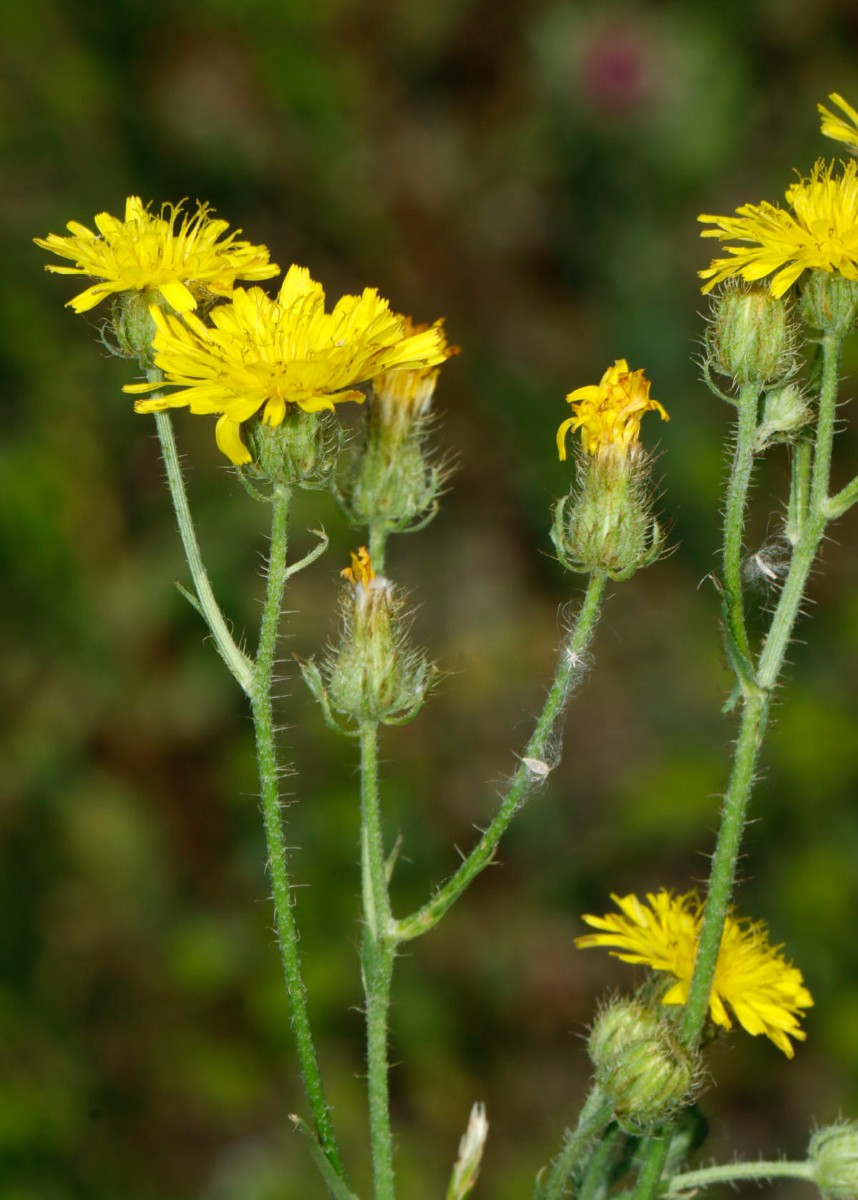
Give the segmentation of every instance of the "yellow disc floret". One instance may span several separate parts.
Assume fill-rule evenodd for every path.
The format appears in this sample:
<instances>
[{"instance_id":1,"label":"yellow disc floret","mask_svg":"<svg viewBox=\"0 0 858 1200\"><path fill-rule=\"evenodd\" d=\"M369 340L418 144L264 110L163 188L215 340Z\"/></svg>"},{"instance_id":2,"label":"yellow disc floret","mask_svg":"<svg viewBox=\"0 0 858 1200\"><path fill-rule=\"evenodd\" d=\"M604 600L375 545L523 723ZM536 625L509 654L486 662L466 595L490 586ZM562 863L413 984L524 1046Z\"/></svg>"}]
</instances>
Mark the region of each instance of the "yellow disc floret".
<instances>
[{"instance_id":1,"label":"yellow disc floret","mask_svg":"<svg viewBox=\"0 0 858 1200\"><path fill-rule=\"evenodd\" d=\"M336 402L365 399L357 386L390 369L425 369L443 361L446 355L441 329L435 327L407 337L404 321L373 288L340 298L331 313L325 312L325 293L305 267L291 266L275 300L258 288L235 289L231 302L216 306L210 313L211 326L189 312L181 319L153 307L155 362L165 382L127 385L125 391L140 394L162 388L175 389L135 404L137 411L146 412L186 406L195 414L221 414L215 431L219 448L235 464L247 463L251 457L241 438L240 425L255 415L268 426L280 426L291 404L309 412L333 409Z\"/></svg>"},{"instance_id":2,"label":"yellow disc floret","mask_svg":"<svg viewBox=\"0 0 858 1200\"><path fill-rule=\"evenodd\" d=\"M193 216L183 212L183 203L163 205L159 215L154 215L138 196L130 196L126 202L124 220L103 212L93 218L98 233L75 221L67 222L71 237L49 234L47 238L34 238L37 245L76 264L72 266L47 265L46 270L56 273L87 276L98 281L67 302L78 314L93 308L109 295L127 292L157 292L177 313L194 310L201 292L224 297L231 295L236 279L255 281L269 278L279 273L279 267L270 261L267 247L237 240L240 230L225 236L229 222L211 219L209 206L199 203Z\"/></svg>"},{"instance_id":3,"label":"yellow disc floret","mask_svg":"<svg viewBox=\"0 0 858 1200\"><path fill-rule=\"evenodd\" d=\"M729 1009L747 1033L766 1036L791 1059L795 1051L789 1039L804 1040L806 1035L798 1026L803 1010L814 1005L800 971L782 957L778 948L770 945L764 923L754 923L727 915L709 1002L709 1013L714 1023L729 1030L732 1026ZM645 904L634 895L611 897L621 911L600 916L586 915L582 919L599 932L575 939L579 948L606 946L614 956L625 962L644 965L673 975L677 982L663 995L662 1004L681 1005L687 1002L704 910L699 897L693 892L677 896L665 890L647 895Z\"/></svg>"},{"instance_id":4,"label":"yellow disc floret","mask_svg":"<svg viewBox=\"0 0 858 1200\"><path fill-rule=\"evenodd\" d=\"M667 412L660 403L649 396L650 382L646 378L643 370L630 371L626 359L620 359L606 370L599 384L582 387L568 394L566 399L572 407L574 415L563 422L558 429L557 442L560 459L566 460L566 432L580 430L584 449L590 456L608 448L627 454L633 444L638 442L642 415L648 411L657 411L663 420L669 420Z\"/></svg>"},{"instance_id":5,"label":"yellow disc floret","mask_svg":"<svg viewBox=\"0 0 858 1200\"><path fill-rule=\"evenodd\" d=\"M714 259L709 267L698 273L706 282L701 290L708 293L718 283L730 278L741 278L751 283L771 275L770 291L775 298L784 295L806 270L836 273L850 280L858 280L858 163L850 161L838 172L836 164L818 160L809 177L800 179L786 190L786 199L793 212L765 202L740 206L733 217L703 214L697 219L716 228L702 230L701 236L725 240L734 239L747 245L725 245L729 258Z\"/></svg>"}]
</instances>

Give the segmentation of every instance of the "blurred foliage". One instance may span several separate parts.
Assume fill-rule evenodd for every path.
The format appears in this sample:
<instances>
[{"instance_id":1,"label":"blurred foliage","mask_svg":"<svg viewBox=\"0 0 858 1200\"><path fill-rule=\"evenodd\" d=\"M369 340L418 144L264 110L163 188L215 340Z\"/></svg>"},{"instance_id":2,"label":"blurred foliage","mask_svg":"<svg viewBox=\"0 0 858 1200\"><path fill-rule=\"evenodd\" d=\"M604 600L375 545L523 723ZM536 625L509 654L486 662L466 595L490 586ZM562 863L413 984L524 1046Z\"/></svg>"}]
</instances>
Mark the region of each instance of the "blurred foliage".
<instances>
[{"instance_id":1,"label":"blurred foliage","mask_svg":"<svg viewBox=\"0 0 858 1200\"><path fill-rule=\"evenodd\" d=\"M385 735L388 829L404 834L396 895L400 912L423 899L490 813L497 784L512 767L549 674L562 605L575 593L548 553L548 506L568 478L552 447L566 390L594 380L619 355L646 369L673 420L660 432L664 511L673 523L674 556L614 592L593 650L596 665L570 715L563 765L513 829L500 858L440 929L403 954L395 986L393 1083L401 1192L411 1200L440 1196L472 1101L486 1100L491 1128L481 1196L521 1198L574 1114L589 1075L581 1034L604 988L631 986L628 967L572 950L581 910L602 911L609 892L687 885L705 876L733 724L718 712L726 683L719 657L713 569L728 413L701 386L693 360L701 333L696 214L781 195L793 172L825 152L814 108L833 89L858 98L858 10L846 0L696 3L599 0L320 0L83 4L36 0L6 7L0 90L5 286L0 292L4 433L0 446L3 720L0 1178L4 1200L282 1200L323 1194L287 1114L302 1109L271 926L249 722L237 691L172 582L185 574L150 425L119 392L129 369L104 354L93 326L64 309L69 283L46 275L30 238L123 206L124 197L204 199L282 262L307 263L333 296L371 283L420 320L445 313L451 338L464 348L440 384L441 436L459 463L443 515L425 534L393 544L390 570L413 590L418 634L451 673L415 727ZM713 1155L802 1153L811 1121L858 1113L858 945L851 934L858 898L858 740L855 731L858 588L854 513L828 546L765 756L738 899L743 912L765 919L804 972L817 1001L795 1063L739 1034L715 1053L707 1109ZM334 742L285 663L284 712L299 774L288 816L308 985L339 1126L358 1186L365 1189L353 748ZM207 421L177 416L201 537L220 598L240 630L257 625L265 516L222 466ZM294 584L289 653L309 654L331 635L339 569L355 539L328 499L303 497L294 534L325 523L334 552ZM755 537L769 536L784 492L784 456L760 473ZM855 433L844 432L837 471L844 481L854 473Z\"/></svg>"}]
</instances>

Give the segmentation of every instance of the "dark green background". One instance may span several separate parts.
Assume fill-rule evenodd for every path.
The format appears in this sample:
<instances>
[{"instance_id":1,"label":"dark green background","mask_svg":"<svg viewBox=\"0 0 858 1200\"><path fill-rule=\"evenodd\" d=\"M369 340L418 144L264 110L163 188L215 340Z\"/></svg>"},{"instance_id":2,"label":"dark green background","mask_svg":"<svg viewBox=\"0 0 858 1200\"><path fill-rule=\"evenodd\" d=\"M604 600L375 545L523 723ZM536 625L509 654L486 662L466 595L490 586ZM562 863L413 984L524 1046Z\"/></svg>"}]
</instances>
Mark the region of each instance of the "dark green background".
<instances>
[{"instance_id":1,"label":"dark green background","mask_svg":"<svg viewBox=\"0 0 858 1200\"><path fill-rule=\"evenodd\" d=\"M534 1172L554 1151L589 1079L582 1034L601 993L633 985L632 968L571 946L583 911L605 911L609 892L688 887L705 876L734 725L718 713L728 681L719 657L714 569L729 413L700 383L694 361L703 331L695 272L709 260L694 217L770 197L830 148L818 134L815 104L834 89L858 103L858 11L850 0L648 4L511 0L348 0L79 4L37 0L4 9L2 109L4 282L0 292L4 418L0 447L3 672L0 1191L5 1200L286 1200L323 1194L286 1114L302 1110L271 925L249 721L241 698L172 582L186 577L150 422L119 391L134 371L99 347L96 324L63 308L74 283L42 273L45 257L29 240L104 209L121 215L125 196L204 199L282 263L305 263L333 296L371 284L422 321L444 314L463 355L446 367L439 391L440 440L459 464L442 514L427 532L392 545L389 570L414 596L416 634L449 673L415 726L384 736L387 832L405 834L394 894L399 912L421 901L486 821L541 701L566 604L579 586L557 570L547 537L550 503L569 483L553 445L567 390L594 381L617 356L646 369L672 423L647 418L644 439L661 447L662 510L672 524L673 555L612 593L592 652L596 668L570 713L563 764L504 841L502 856L440 928L401 957L392 1012L394 1116L402 1197L440 1197L472 1101L486 1100L491 1126L481 1197L528 1197ZM795 1061L740 1033L714 1049L704 1107L713 1124L713 1156L801 1154L811 1122L858 1114L858 747L855 736L858 587L854 513L836 527L794 648L753 807L738 899L803 970L817 1002ZM357 1185L367 1195L358 958L355 767L351 748L325 731L288 660L317 650L332 633L338 573L356 539L327 497L305 495L296 514L296 552L321 521L332 536L333 552L295 583L284 667L283 718L299 772L289 818L308 986L339 1126ZM220 598L240 630L258 622L265 512L243 494L215 449L211 422L177 414L200 534ZM787 456L775 453L758 480L754 544L777 532ZM858 461L846 407L835 476L845 483Z\"/></svg>"}]
</instances>

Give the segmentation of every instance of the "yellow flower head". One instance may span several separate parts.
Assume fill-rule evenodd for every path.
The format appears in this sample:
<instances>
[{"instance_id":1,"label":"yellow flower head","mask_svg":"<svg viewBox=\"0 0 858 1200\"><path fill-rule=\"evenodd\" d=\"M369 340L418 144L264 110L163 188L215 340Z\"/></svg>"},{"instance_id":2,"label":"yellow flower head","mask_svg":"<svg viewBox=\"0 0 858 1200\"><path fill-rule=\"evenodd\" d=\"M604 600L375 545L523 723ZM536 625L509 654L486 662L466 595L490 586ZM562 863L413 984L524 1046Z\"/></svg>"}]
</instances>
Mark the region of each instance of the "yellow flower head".
<instances>
[{"instance_id":1,"label":"yellow flower head","mask_svg":"<svg viewBox=\"0 0 858 1200\"><path fill-rule=\"evenodd\" d=\"M802 1010L814 1005L800 971L787 962L769 942L765 925L727 916L708 1007L713 1022L727 1029L733 1028L728 1008L746 1031L755 1036L764 1034L791 1059L795 1051L789 1039L804 1040L807 1035L798 1027ZM693 971L703 912L702 902L695 892L677 896L663 890L657 894L647 894L645 905L634 895L611 897L621 911L603 916L584 915L583 920L600 932L575 939L577 947L610 946L612 955L628 963L639 963L673 975L677 981L663 997L662 1004L679 1005L686 1003Z\"/></svg>"},{"instance_id":2,"label":"yellow flower head","mask_svg":"<svg viewBox=\"0 0 858 1200\"><path fill-rule=\"evenodd\" d=\"M669 420L669 416L661 404L649 396L650 384L642 370L630 371L626 360L620 359L606 370L599 384L582 387L568 394L566 399L572 407L574 415L563 422L556 433L560 460L566 460L566 432L581 430L582 442L587 453L592 455L609 448L626 455L639 438L641 418L646 411L657 411L663 420Z\"/></svg>"},{"instance_id":3,"label":"yellow flower head","mask_svg":"<svg viewBox=\"0 0 858 1200\"><path fill-rule=\"evenodd\" d=\"M350 552L351 566L341 570L340 575L353 585L360 585L366 588L376 577L367 548L361 546L357 553Z\"/></svg>"},{"instance_id":4,"label":"yellow flower head","mask_svg":"<svg viewBox=\"0 0 858 1200\"><path fill-rule=\"evenodd\" d=\"M182 214L183 203L163 205L159 216L153 215L137 196L127 198L124 221L102 212L94 220L98 233L76 222L68 222L69 238L53 234L33 240L42 248L74 262L74 266L47 265L46 270L56 273L87 276L99 280L67 303L78 313L88 311L109 295L124 292L158 292L178 313L195 309L199 294L204 291L223 297L231 295L236 279L261 280L277 275L280 267L270 262L267 247L237 240L240 229L224 237L228 222L210 219L208 205L198 204L195 215Z\"/></svg>"},{"instance_id":5,"label":"yellow flower head","mask_svg":"<svg viewBox=\"0 0 858 1200\"><path fill-rule=\"evenodd\" d=\"M384 371L372 380L373 402L382 413L385 425L408 426L429 411L440 369L438 365L409 370ZM460 348L449 344L445 335L443 317L431 325L414 323L410 317L405 317L405 335L410 336L433 329L439 333L440 346L445 359L460 354Z\"/></svg>"},{"instance_id":6,"label":"yellow flower head","mask_svg":"<svg viewBox=\"0 0 858 1200\"><path fill-rule=\"evenodd\" d=\"M153 307L155 363L164 375L164 383L126 385L125 392L142 393L168 386L179 389L135 404L136 411L147 412L186 405L195 414L221 414L215 431L219 448L235 465L249 462L251 457L241 439L240 425L258 413L265 424L280 426L291 403L310 413L334 408L335 402L365 399L357 387L387 369L421 369L444 361L443 334L437 327L407 337L404 317L395 314L374 288L340 298L331 313L325 311L325 292L304 267L291 266L274 301L259 288L236 289L230 302L215 307L210 314L211 325L205 325L193 312L180 319Z\"/></svg>"},{"instance_id":7,"label":"yellow flower head","mask_svg":"<svg viewBox=\"0 0 858 1200\"><path fill-rule=\"evenodd\" d=\"M706 293L724 279L740 277L749 282L757 281L775 272L770 284L771 295L780 298L807 269L839 274L850 280L858 280L858 162L850 161L835 175L836 164L818 160L808 178L801 178L786 190L786 199L793 211L789 212L767 202L740 206L733 217L702 214L697 220L716 226L702 231L701 236L737 240L748 245L729 245L725 247L731 257L714 259L709 267L698 273L706 282L701 290Z\"/></svg>"},{"instance_id":8,"label":"yellow flower head","mask_svg":"<svg viewBox=\"0 0 858 1200\"><path fill-rule=\"evenodd\" d=\"M845 114L845 118L836 114L821 104L817 105L818 111L822 119L821 126L821 131L823 135L845 144L851 153L858 154L858 112L837 93L829 94L829 100Z\"/></svg>"}]
</instances>

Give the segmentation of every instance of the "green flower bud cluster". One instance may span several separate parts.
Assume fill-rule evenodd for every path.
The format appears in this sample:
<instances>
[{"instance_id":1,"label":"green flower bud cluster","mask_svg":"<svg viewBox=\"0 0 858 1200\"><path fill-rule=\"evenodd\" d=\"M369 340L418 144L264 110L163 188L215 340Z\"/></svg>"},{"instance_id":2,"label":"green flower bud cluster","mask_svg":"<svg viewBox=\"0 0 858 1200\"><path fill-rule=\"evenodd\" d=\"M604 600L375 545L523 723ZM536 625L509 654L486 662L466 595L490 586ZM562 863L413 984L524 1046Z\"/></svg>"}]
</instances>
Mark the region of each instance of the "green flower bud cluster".
<instances>
[{"instance_id":1,"label":"green flower bud cluster","mask_svg":"<svg viewBox=\"0 0 858 1200\"><path fill-rule=\"evenodd\" d=\"M612 1105L615 1118L624 1130L634 1136L651 1132L689 1105L700 1073L697 1059L680 1044L663 1019L637 999L616 999L605 1007L595 1021L588 1043L588 1051L595 1070L595 1081Z\"/></svg>"},{"instance_id":2,"label":"green flower bud cluster","mask_svg":"<svg viewBox=\"0 0 858 1200\"><path fill-rule=\"evenodd\" d=\"M602 571L615 580L628 579L638 570L653 563L664 551L664 531L653 517L649 458L639 442L627 447L607 447L591 457L579 447L577 451L577 478L569 493L554 504L551 537L560 560L568 570L581 573Z\"/></svg>"},{"instance_id":3,"label":"green flower bud cluster","mask_svg":"<svg viewBox=\"0 0 858 1200\"><path fill-rule=\"evenodd\" d=\"M331 723L335 712L358 723L369 721L403 725L417 715L434 680L435 671L423 653L411 648L403 626L402 601L390 580L374 574L367 552L363 548L358 555L352 555L353 566L343 573L348 580L342 599L342 629L340 641L319 667L312 661L301 666L304 678Z\"/></svg>"},{"instance_id":4,"label":"green flower bud cluster","mask_svg":"<svg viewBox=\"0 0 858 1200\"><path fill-rule=\"evenodd\" d=\"M854 1200L858 1195L858 1123L853 1121L839 1124L818 1130L812 1138L809 1146L808 1157L812 1167L814 1181L826 1200Z\"/></svg>"},{"instance_id":5,"label":"green flower bud cluster","mask_svg":"<svg viewBox=\"0 0 858 1200\"><path fill-rule=\"evenodd\" d=\"M255 417L243 427L252 462L238 468L243 481L252 485L253 481L266 481L276 486L291 487L298 486L309 491L329 488L334 476L343 442L342 426L330 411L308 412L295 405L289 405L281 424L273 426Z\"/></svg>"},{"instance_id":6,"label":"green flower bud cluster","mask_svg":"<svg viewBox=\"0 0 858 1200\"><path fill-rule=\"evenodd\" d=\"M767 288L734 282L722 290L714 299L705 341L706 366L731 378L737 385L754 384L763 385L788 379L796 370L796 325L793 307L789 301L773 297Z\"/></svg>"}]
</instances>

